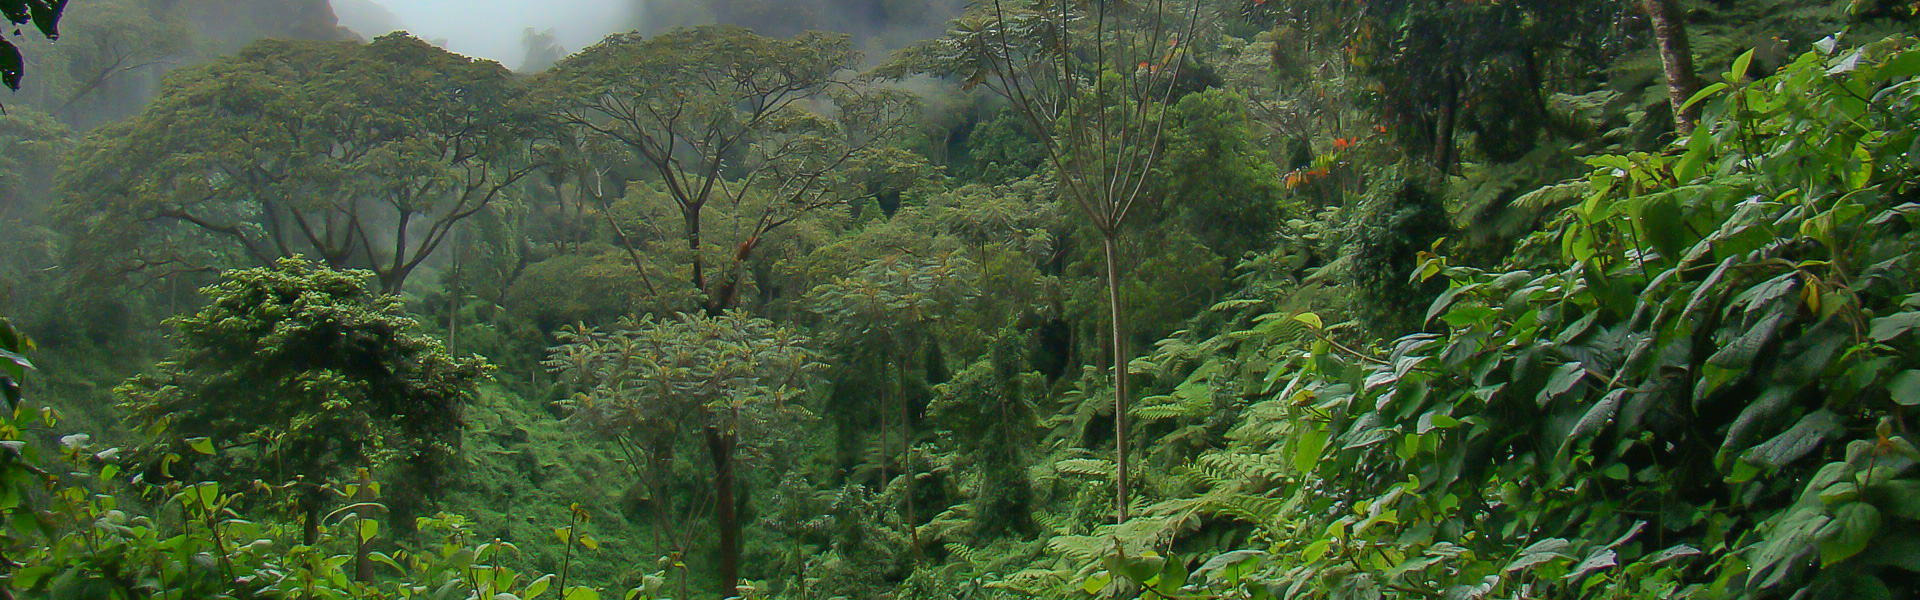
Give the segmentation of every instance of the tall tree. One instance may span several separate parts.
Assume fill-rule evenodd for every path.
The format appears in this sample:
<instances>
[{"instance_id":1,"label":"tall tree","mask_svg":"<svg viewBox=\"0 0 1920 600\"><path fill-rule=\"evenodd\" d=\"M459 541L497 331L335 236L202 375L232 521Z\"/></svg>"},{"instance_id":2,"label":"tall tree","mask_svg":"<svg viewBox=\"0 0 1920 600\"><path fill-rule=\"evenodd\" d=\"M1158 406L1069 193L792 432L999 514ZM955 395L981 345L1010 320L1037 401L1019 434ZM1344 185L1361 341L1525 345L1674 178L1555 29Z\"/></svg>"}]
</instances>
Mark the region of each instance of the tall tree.
<instances>
[{"instance_id":1,"label":"tall tree","mask_svg":"<svg viewBox=\"0 0 1920 600\"><path fill-rule=\"evenodd\" d=\"M130 267L198 268L271 263L285 256L310 255L335 268L369 268L385 291L394 292L449 239L457 225L485 210L532 170L526 129L533 123L519 101L509 72L495 63L455 55L404 34L391 34L370 43L263 41L230 58L172 76L151 106L137 118L105 128L71 158L62 176L67 220L97 242L82 251ZM204 239L207 253L189 255L178 242L142 243L171 235Z\"/></svg>"},{"instance_id":2,"label":"tall tree","mask_svg":"<svg viewBox=\"0 0 1920 600\"><path fill-rule=\"evenodd\" d=\"M707 26L651 37L630 33L611 37L561 62L549 75L560 121L606 139L619 151L609 162L635 166L665 194L679 214L681 243L688 255L686 278L702 296L699 308L714 316L738 306L746 263L773 233L818 210L846 201L851 167L876 156L910 121L913 103L909 94L866 85L847 74L860 57L846 36L813 32L790 39L767 38L737 27ZM735 248L714 248L706 218L715 204L724 204L739 238ZM637 256L633 237L622 233L617 239ZM603 189L602 181L579 181L581 189Z\"/></svg>"},{"instance_id":3,"label":"tall tree","mask_svg":"<svg viewBox=\"0 0 1920 600\"><path fill-rule=\"evenodd\" d=\"M889 439L897 439L904 508L903 519L917 558L921 550L913 485L918 475L913 451L918 440L915 424L922 420L924 403L908 394L909 379L927 372L927 363L941 355L933 329L941 314L952 314L976 292L972 287L973 264L952 254L923 258L898 256L872 261L847 277L838 277L809 291L806 304L827 319L849 357L859 361L854 368L868 371L879 382L881 446L881 489L889 485L885 455ZM893 432L889 433L884 412L892 410Z\"/></svg>"},{"instance_id":4,"label":"tall tree","mask_svg":"<svg viewBox=\"0 0 1920 600\"><path fill-rule=\"evenodd\" d=\"M721 598L737 597L742 548L739 485L740 458L793 432L792 423L806 414L804 408L788 401L806 390L805 374L816 367L806 339L794 331L737 311L728 311L716 316L685 314L678 317L623 322L618 331L604 332L581 328L564 329L545 364L578 390L570 405L576 415L627 450L630 467L670 463L675 443L696 435L711 467L711 490L717 533Z\"/></svg>"},{"instance_id":5,"label":"tall tree","mask_svg":"<svg viewBox=\"0 0 1920 600\"><path fill-rule=\"evenodd\" d=\"M992 1L956 20L948 36L908 48L885 72L892 75L920 72L952 77L972 86L983 86L1009 101L1038 138L1059 182L1060 193L1078 208L1087 225L1099 235L1104 256L1114 401L1116 517L1123 522L1129 515L1129 352L1122 277L1121 239L1136 206L1153 201L1149 179L1161 161L1167 112L1180 91L1181 73L1188 66L1204 10L1201 0L1152 0L1145 2L1054 0Z\"/></svg>"},{"instance_id":6,"label":"tall tree","mask_svg":"<svg viewBox=\"0 0 1920 600\"><path fill-rule=\"evenodd\" d=\"M178 349L149 372L130 379L113 391L140 431L163 431L144 453L152 457L169 452L193 458L168 470L177 475L240 482L260 480L276 485L296 482L308 540L316 539L323 485L352 483L340 478L357 469L391 470L400 490L396 512L407 516L457 460L463 407L474 398L490 367L478 357L455 357L437 340L420 333L420 323L406 315L400 299L369 287L365 271L338 271L291 257L269 267L229 271L218 284L202 290L209 304L199 312L171 320ZM199 453L188 451L203 438Z\"/></svg>"}]
</instances>

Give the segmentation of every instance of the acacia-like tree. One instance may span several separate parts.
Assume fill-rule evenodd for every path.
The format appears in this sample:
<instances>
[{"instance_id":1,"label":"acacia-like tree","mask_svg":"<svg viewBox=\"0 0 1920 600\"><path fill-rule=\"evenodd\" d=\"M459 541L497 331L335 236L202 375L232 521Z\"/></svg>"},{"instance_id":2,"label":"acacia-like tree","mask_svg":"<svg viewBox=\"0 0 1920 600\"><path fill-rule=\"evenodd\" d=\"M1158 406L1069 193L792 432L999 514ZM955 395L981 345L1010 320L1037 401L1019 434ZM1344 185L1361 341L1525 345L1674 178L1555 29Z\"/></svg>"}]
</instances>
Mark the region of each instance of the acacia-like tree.
<instances>
[{"instance_id":1,"label":"acacia-like tree","mask_svg":"<svg viewBox=\"0 0 1920 600\"><path fill-rule=\"evenodd\" d=\"M805 374L817 365L804 337L792 330L734 310L715 315L688 314L662 319L647 318L622 322L614 332L572 327L557 333L562 345L553 348L544 364L577 390L569 404L575 416L616 443L640 478L657 477L672 460L678 444L696 435L711 466L711 495L720 563L717 570L722 598L737 597L742 527L739 511L739 468L741 459L795 432L793 424L808 415L803 407L789 401L806 390ZM691 514L701 507L681 507Z\"/></svg>"},{"instance_id":2,"label":"acacia-like tree","mask_svg":"<svg viewBox=\"0 0 1920 600\"><path fill-rule=\"evenodd\" d=\"M738 305L747 261L775 232L820 209L841 204L859 193L855 175L859 164L888 156L886 145L909 125L915 103L907 93L870 86L850 74L860 58L847 36L814 32L786 40L761 36L739 27L705 26L649 37L634 33L613 36L560 62L546 77L558 120L585 133L562 146L580 149L596 148L611 152L598 158L599 169L572 167L566 175L580 193L593 194L593 204L608 206L616 197L607 194L629 180L649 180L672 202L681 222L678 237L687 254L686 278L702 297L699 309L716 316ZM706 218L722 203L737 245L717 248ZM645 275L639 236L613 223L615 238ZM623 177L612 172L617 167L631 174Z\"/></svg>"},{"instance_id":3,"label":"acacia-like tree","mask_svg":"<svg viewBox=\"0 0 1920 600\"><path fill-rule=\"evenodd\" d=\"M296 482L308 540L316 539L322 486L344 482L342 476L362 467L392 473L396 514L405 514L446 475L457 459L463 410L491 368L479 357L454 357L439 340L423 335L397 296L383 294L368 285L369 272L333 270L298 258L287 258L270 267L229 271L220 283L202 290L208 305L196 313L170 320L177 349L150 371L132 378L113 391L138 431L159 431L142 453L158 461L169 452L187 459L161 472L231 482L263 481L275 485ZM196 440L203 439L219 452L191 451Z\"/></svg>"},{"instance_id":4,"label":"acacia-like tree","mask_svg":"<svg viewBox=\"0 0 1920 600\"><path fill-rule=\"evenodd\" d=\"M1167 112L1180 89L1181 73L1188 66L1205 7L1201 0L1150 0L1142 2L1111 0L992 0L955 21L947 36L908 48L883 73L895 76L918 72L946 76L973 86L983 86L1008 100L1039 141L1058 181L1061 195L1072 203L1101 240L1104 259L1114 391L1116 516L1121 522L1129 518L1129 385L1126 366L1130 359L1122 277L1121 240L1137 207L1156 201L1149 180L1161 162Z\"/></svg>"},{"instance_id":5,"label":"acacia-like tree","mask_svg":"<svg viewBox=\"0 0 1920 600\"><path fill-rule=\"evenodd\" d=\"M461 57L401 33L367 43L262 40L235 56L172 76L143 115L103 129L70 159L61 178L66 203L57 210L90 241L80 252L121 268L205 269L251 263L266 265L295 254L313 256L333 267L373 270L383 291L398 292L412 273L448 241L457 225L487 209L530 171L530 112L522 111L510 73L498 64Z\"/></svg>"}]
</instances>

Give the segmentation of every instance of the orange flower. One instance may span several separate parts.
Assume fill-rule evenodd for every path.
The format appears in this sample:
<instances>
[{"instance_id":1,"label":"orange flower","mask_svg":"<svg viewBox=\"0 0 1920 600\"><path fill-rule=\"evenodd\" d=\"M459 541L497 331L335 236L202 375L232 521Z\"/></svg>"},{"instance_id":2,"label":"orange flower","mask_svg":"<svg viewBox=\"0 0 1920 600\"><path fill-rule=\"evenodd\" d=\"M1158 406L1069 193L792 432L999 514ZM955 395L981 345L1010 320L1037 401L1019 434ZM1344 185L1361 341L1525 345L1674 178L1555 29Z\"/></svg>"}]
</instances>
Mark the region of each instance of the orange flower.
<instances>
[{"instance_id":1,"label":"orange flower","mask_svg":"<svg viewBox=\"0 0 1920 600\"><path fill-rule=\"evenodd\" d=\"M1348 138L1341 138L1334 140L1333 145L1336 150L1346 150L1350 148L1354 145L1355 140Z\"/></svg>"},{"instance_id":2,"label":"orange flower","mask_svg":"<svg viewBox=\"0 0 1920 600\"><path fill-rule=\"evenodd\" d=\"M1386 126L1382 125L1377 125L1373 128L1377 134L1386 134L1387 130Z\"/></svg>"}]
</instances>

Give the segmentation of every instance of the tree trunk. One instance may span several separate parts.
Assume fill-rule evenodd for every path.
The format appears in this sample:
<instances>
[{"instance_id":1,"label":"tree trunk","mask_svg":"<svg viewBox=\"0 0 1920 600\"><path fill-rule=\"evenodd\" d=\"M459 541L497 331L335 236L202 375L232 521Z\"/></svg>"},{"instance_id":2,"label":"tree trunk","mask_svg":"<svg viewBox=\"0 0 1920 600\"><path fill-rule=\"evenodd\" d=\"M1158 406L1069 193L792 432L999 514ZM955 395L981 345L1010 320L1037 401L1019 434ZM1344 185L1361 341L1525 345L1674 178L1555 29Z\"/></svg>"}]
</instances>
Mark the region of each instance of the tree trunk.
<instances>
[{"instance_id":1,"label":"tree trunk","mask_svg":"<svg viewBox=\"0 0 1920 600\"><path fill-rule=\"evenodd\" d=\"M1110 313L1112 368L1115 396L1115 412L1116 498L1117 520L1122 523L1129 518L1129 463L1128 448L1129 428L1128 424L1129 388L1126 369L1129 359L1125 341L1126 337L1120 289L1119 252L1115 232L1103 235L1103 246L1107 270L1106 283Z\"/></svg>"},{"instance_id":2,"label":"tree trunk","mask_svg":"<svg viewBox=\"0 0 1920 600\"><path fill-rule=\"evenodd\" d=\"M1459 96L1458 83L1454 73L1449 71L1444 85L1441 111L1434 135L1433 160L1435 166L1444 174L1451 173L1454 160L1455 132L1457 128Z\"/></svg>"},{"instance_id":3,"label":"tree trunk","mask_svg":"<svg viewBox=\"0 0 1920 600\"><path fill-rule=\"evenodd\" d=\"M320 511L320 504L317 498L312 497L311 493L301 499L304 520L303 525L303 544L310 547L318 545L320 533L319 527Z\"/></svg>"},{"instance_id":4,"label":"tree trunk","mask_svg":"<svg viewBox=\"0 0 1920 600\"><path fill-rule=\"evenodd\" d=\"M1643 0L1644 9L1649 17L1661 57L1669 91L1669 97L1676 132L1682 135L1690 134L1699 120L1699 106L1685 107L1686 103L1701 87L1694 65L1690 41L1687 34L1684 17L1677 0Z\"/></svg>"},{"instance_id":5,"label":"tree trunk","mask_svg":"<svg viewBox=\"0 0 1920 600\"><path fill-rule=\"evenodd\" d=\"M718 570L721 598L738 597L738 576L741 551L741 527L735 502L736 479L734 469L734 451L737 443L732 434L724 433L716 428L710 427L705 430L706 441L714 470L714 485L720 561Z\"/></svg>"},{"instance_id":6,"label":"tree trunk","mask_svg":"<svg viewBox=\"0 0 1920 600\"><path fill-rule=\"evenodd\" d=\"M914 495L914 483L917 474L913 463L911 443L913 439L909 403L904 387L904 373L897 358L891 362L893 367L893 388L898 411L902 450L901 454L905 505L904 519L913 551L914 564L918 564L922 556L920 540L918 536L916 510ZM902 352L902 356L909 354Z\"/></svg>"},{"instance_id":7,"label":"tree trunk","mask_svg":"<svg viewBox=\"0 0 1920 600\"><path fill-rule=\"evenodd\" d=\"M355 580L364 583L371 583L374 579L374 565L370 558L372 549L370 540L361 535L359 529L361 522L369 519L366 513L371 505L378 500L372 489L371 472L363 471L355 501L364 505L355 509L358 515L351 533L356 544L355 563Z\"/></svg>"},{"instance_id":8,"label":"tree trunk","mask_svg":"<svg viewBox=\"0 0 1920 600\"><path fill-rule=\"evenodd\" d=\"M682 208L686 246L690 253L691 271L691 281L696 292L704 294L708 293L702 250L702 228L700 208L691 206ZM711 316L718 313L712 309L711 298L701 300L701 304Z\"/></svg>"},{"instance_id":9,"label":"tree trunk","mask_svg":"<svg viewBox=\"0 0 1920 600\"><path fill-rule=\"evenodd\" d=\"M454 249L452 258L451 277L452 284L448 286L447 293L448 297L447 334L446 346L449 354L457 354L457 345L459 328L458 314L462 296L460 290L464 282L461 277L461 261L463 247L459 245L459 234L457 230L454 234Z\"/></svg>"}]
</instances>

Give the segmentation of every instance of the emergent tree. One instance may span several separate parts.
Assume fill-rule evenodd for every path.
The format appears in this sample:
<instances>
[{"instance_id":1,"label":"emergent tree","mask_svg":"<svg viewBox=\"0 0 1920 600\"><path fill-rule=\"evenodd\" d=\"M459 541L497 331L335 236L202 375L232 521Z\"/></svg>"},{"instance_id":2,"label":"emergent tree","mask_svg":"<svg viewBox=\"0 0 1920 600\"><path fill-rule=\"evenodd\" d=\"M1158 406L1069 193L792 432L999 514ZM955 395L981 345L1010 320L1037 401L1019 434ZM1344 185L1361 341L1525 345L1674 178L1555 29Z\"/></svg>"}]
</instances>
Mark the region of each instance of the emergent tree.
<instances>
[{"instance_id":1,"label":"emergent tree","mask_svg":"<svg viewBox=\"0 0 1920 600\"><path fill-rule=\"evenodd\" d=\"M143 115L106 128L71 158L61 181L67 199L62 215L95 242L81 251L123 269L157 267L170 270L273 263L284 256L311 255L333 268L365 268L374 272L383 291L398 292L413 272L443 246L461 222L484 211L529 172L527 120L509 72L496 63L461 57L400 33L367 43L262 40L234 57L173 75ZM142 243L174 235L169 243Z\"/></svg>"},{"instance_id":2,"label":"emergent tree","mask_svg":"<svg viewBox=\"0 0 1920 600\"><path fill-rule=\"evenodd\" d=\"M582 328L563 329L545 364L578 390L570 402L574 415L618 444L631 467L642 473L672 461L675 445L689 435L698 435L711 466L712 498L720 563L717 569L723 599L738 596L742 522L738 504L739 459L794 432L791 424L807 415L804 407L789 401L806 389L805 374L817 366L805 338L793 331L736 310L713 316L697 313L662 319L647 318L623 322L617 331L605 332Z\"/></svg>"},{"instance_id":3,"label":"emergent tree","mask_svg":"<svg viewBox=\"0 0 1920 600\"><path fill-rule=\"evenodd\" d=\"M886 155L886 145L909 124L915 102L907 93L872 86L849 74L860 58L847 36L814 32L787 40L761 36L739 27L710 26L681 30L650 38L634 33L613 36L561 62L547 75L560 121L606 140L614 152L604 162L634 167L663 191L680 214L680 239L689 256L686 276L702 299L700 309L715 317L739 304L745 264L772 233L816 211L845 202L855 194L854 166ZM705 220L716 203L724 203L739 237L735 248L715 248ZM576 171L577 189L601 193L605 171ZM617 241L637 257L635 237L616 228ZM722 262L716 274L709 260Z\"/></svg>"}]
</instances>

